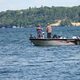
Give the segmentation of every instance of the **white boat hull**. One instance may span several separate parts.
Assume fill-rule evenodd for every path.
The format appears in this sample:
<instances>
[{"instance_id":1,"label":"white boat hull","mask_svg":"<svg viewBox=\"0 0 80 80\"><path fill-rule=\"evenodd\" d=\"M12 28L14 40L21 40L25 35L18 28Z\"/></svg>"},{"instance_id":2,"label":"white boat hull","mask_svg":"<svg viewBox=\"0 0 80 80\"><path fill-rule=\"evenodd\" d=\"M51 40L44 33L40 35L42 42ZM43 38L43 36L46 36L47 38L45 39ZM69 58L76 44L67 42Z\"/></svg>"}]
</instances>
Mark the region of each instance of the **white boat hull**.
<instances>
[{"instance_id":1,"label":"white boat hull","mask_svg":"<svg viewBox=\"0 0 80 80\"><path fill-rule=\"evenodd\" d=\"M76 41L77 43L77 40L75 39L30 39L30 40L34 45L41 46L54 46L67 45L77 45ZM78 44L80 44L80 39L79 42Z\"/></svg>"}]
</instances>

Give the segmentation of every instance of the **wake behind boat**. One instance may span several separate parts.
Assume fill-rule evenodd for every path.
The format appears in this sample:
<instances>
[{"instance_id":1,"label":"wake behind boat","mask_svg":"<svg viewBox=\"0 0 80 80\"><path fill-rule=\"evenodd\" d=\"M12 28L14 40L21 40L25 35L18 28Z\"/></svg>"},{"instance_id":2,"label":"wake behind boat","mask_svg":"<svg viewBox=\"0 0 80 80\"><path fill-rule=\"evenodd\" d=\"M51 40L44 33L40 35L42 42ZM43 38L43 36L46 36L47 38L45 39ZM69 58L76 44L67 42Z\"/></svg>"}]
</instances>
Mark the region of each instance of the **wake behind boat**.
<instances>
[{"instance_id":1,"label":"wake behind boat","mask_svg":"<svg viewBox=\"0 0 80 80\"><path fill-rule=\"evenodd\" d=\"M67 39L57 38L53 37L55 38L48 38L44 39L44 35L43 34L43 39L38 39L34 37L33 38L31 34L29 39L34 45L39 46L54 46L67 45L80 45L80 37L76 38L77 37L70 38L72 39Z\"/></svg>"}]
</instances>

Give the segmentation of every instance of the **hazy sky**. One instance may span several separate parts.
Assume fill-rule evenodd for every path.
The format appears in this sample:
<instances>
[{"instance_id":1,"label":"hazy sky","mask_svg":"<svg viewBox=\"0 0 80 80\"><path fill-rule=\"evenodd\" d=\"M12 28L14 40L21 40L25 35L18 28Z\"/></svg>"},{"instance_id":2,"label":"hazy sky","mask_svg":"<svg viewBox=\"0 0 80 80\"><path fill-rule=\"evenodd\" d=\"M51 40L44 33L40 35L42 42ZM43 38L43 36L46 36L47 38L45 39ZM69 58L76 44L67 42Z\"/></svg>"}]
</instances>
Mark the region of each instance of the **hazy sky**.
<instances>
[{"instance_id":1,"label":"hazy sky","mask_svg":"<svg viewBox=\"0 0 80 80\"><path fill-rule=\"evenodd\" d=\"M48 7L55 6L62 6L67 7L65 6L69 7L76 6L80 5L80 0L0 0L0 13L1 11L12 10L17 10L26 9L30 7L36 7L34 6L39 7L42 5L45 6L50 6Z\"/></svg>"}]
</instances>

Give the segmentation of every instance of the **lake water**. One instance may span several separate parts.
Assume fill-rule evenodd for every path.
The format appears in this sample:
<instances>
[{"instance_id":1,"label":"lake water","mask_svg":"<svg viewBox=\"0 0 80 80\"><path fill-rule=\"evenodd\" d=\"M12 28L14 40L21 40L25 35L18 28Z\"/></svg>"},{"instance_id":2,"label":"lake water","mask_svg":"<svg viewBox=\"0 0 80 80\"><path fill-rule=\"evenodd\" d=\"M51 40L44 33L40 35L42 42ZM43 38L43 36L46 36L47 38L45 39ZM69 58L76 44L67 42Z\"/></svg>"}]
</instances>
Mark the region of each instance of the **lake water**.
<instances>
[{"instance_id":1,"label":"lake water","mask_svg":"<svg viewBox=\"0 0 80 80\"><path fill-rule=\"evenodd\" d=\"M37 35L35 26L34 28L33 28L18 28L14 29L10 28L4 29L0 29L0 80L80 80L80 45L68 46L34 46L29 40L29 34L33 34L33 37ZM70 38L73 36L79 36L80 34L80 27L53 27L52 36L55 34L60 35L63 37L67 37ZM45 32L46 27L44 27L45 37L46 39L46 30Z\"/></svg>"}]
</instances>

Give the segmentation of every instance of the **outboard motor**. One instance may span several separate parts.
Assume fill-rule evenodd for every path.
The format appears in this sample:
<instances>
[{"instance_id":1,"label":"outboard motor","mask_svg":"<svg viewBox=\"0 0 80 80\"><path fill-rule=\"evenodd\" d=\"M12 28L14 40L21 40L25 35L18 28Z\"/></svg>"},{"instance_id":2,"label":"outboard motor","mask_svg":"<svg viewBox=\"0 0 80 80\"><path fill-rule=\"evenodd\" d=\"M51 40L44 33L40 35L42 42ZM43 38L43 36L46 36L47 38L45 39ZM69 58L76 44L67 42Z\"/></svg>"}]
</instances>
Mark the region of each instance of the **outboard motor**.
<instances>
[{"instance_id":1,"label":"outboard motor","mask_svg":"<svg viewBox=\"0 0 80 80\"><path fill-rule=\"evenodd\" d=\"M75 39L75 43L76 45L80 45L80 36L77 37L73 39Z\"/></svg>"}]
</instances>

